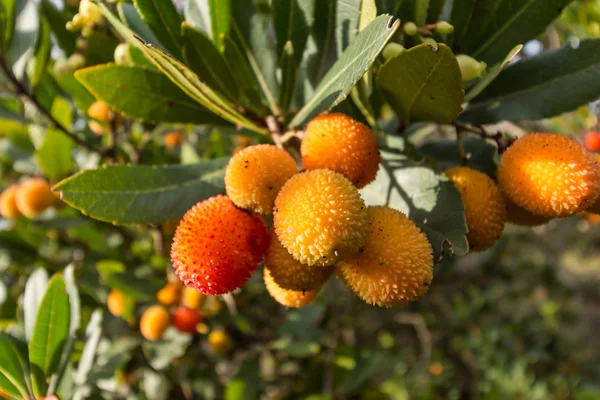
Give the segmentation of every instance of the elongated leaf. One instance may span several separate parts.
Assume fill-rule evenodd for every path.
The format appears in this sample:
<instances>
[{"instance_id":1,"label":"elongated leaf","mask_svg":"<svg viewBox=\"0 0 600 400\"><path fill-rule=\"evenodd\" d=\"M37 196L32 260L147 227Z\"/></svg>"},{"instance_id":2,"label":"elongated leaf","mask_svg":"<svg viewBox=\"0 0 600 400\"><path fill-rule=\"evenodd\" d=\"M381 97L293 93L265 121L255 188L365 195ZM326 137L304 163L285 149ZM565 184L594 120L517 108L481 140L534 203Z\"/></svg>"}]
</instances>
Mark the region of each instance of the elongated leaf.
<instances>
[{"instance_id":1,"label":"elongated leaf","mask_svg":"<svg viewBox=\"0 0 600 400\"><path fill-rule=\"evenodd\" d=\"M17 0L0 0L0 49L3 53L7 52L10 47L12 41L12 37L14 32L16 15L16 8Z\"/></svg>"},{"instance_id":2,"label":"elongated leaf","mask_svg":"<svg viewBox=\"0 0 600 400\"><path fill-rule=\"evenodd\" d=\"M93 312L85 332L85 343L79 363L74 378L74 383L78 385L83 385L87 380L88 375L92 369L97 349L101 336L103 315L102 310L98 309Z\"/></svg>"},{"instance_id":3,"label":"elongated leaf","mask_svg":"<svg viewBox=\"0 0 600 400\"><path fill-rule=\"evenodd\" d=\"M29 346L29 355L32 383L34 394L39 397L45 395L47 387L47 379L57 370L64 345L67 339L70 321L70 310L69 301L64 280L61 275L55 275L50 281L38 310L34 331Z\"/></svg>"},{"instance_id":4,"label":"elongated leaf","mask_svg":"<svg viewBox=\"0 0 600 400\"><path fill-rule=\"evenodd\" d=\"M443 173L438 173L425 165L396 152L381 150L382 164L375 181L360 191L367 205L387 205L403 212L421 228L432 245L435 259L439 260L445 246L449 246L452 252L457 255L465 255L469 249L466 237L467 229L464 213L464 207L459 193Z\"/></svg>"},{"instance_id":5,"label":"elongated leaf","mask_svg":"<svg viewBox=\"0 0 600 400\"><path fill-rule=\"evenodd\" d=\"M526 42L534 38L543 31L549 23L560 15L562 11L572 0L485 0L476 2L472 17L464 40L460 47L460 52L469 54L490 64L498 62L517 44Z\"/></svg>"},{"instance_id":6,"label":"elongated leaf","mask_svg":"<svg viewBox=\"0 0 600 400\"><path fill-rule=\"evenodd\" d=\"M54 189L61 192L63 201L94 218L118 224L130 224L153 223L181 218L194 204L224 191L224 172L228 159L217 159L194 165L179 165L160 167L138 166L113 166L81 172L59 183Z\"/></svg>"},{"instance_id":7,"label":"elongated leaf","mask_svg":"<svg viewBox=\"0 0 600 400\"><path fill-rule=\"evenodd\" d=\"M363 0L337 0L336 15L336 41L337 55L339 57L355 38L358 33L361 11Z\"/></svg>"},{"instance_id":8,"label":"elongated leaf","mask_svg":"<svg viewBox=\"0 0 600 400\"><path fill-rule=\"evenodd\" d=\"M244 361L238 372L228 383L224 393L224 400L249 400L259 398L259 391L258 382L260 381L259 374L260 370L258 357L252 356Z\"/></svg>"},{"instance_id":9,"label":"elongated leaf","mask_svg":"<svg viewBox=\"0 0 600 400\"><path fill-rule=\"evenodd\" d=\"M183 41L180 28L183 21L172 1L158 0L134 0L134 4L142 19L154 34L171 54L180 61L182 58L181 48Z\"/></svg>"},{"instance_id":10,"label":"elongated leaf","mask_svg":"<svg viewBox=\"0 0 600 400\"><path fill-rule=\"evenodd\" d=\"M187 0L185 6L184 13L186 22L198 29L208 36L212 38L212 25L210 13L209 0Z\"/></svg>"},{"instance_id":11,"label":"elongated leaf","mask_svg":"<svg viewBox=\"0 0 600 400\"><path fill-rule=\"evenodd\" d=\"M467 33L471 20L473 17L477 1L478 0L454 0L451 13L450 22L455 28L452 36L453 49L458 53L460 53L462 49L461 47Z\"/></svg>"},{"instance_id":12,"label":"elongated leaf","mask_svg":"<svg viewBox=\"0 0 600 400\"><path fill-rule=\"evenodd\" d=\"M184 65L157 48L151 45L145 44L144 49L147 55L152 58L155 63L159 68L164 73L188 95L212 112L224 119L259 133L268 133L268 130L260 127L240 114L230 103L211 89L204 83L190 70Z\"/></svg>"},{"instance_id":13,"label":"elongated leaf","mask_svg":"<svg viewBox=\"0 0 600 400\"><path fill-rule=\"evenodd\" d=\"M26 377L29 373L27 362L28 357L26 345L8 334L4 332L0 332L0 388L12 395L17 394L13 397L21 397L25 398L29 392L27 384Z\"/></svg>"},{"instance_id":14,"label":"elongated leaf","mask_svg":"<svg viewBox=\"0 0 600 400\"><path fill-rule=\"evenodd\" d=\"M320 83L312 97L289 124L293 127L302 125L315 116L332 108L345 99L350 91L366 72L399 26L399 21L393 22L391 16L381 15L363 30L346 50Z\"/></svg>"},{"instance_id":15,"label":"elongated leaf","mask_svg":"<svg viewBox=\"0 0 600 400\"><path fill-rule=\"evenodd\" d=\"M600 40L587 40L581 42L578 48L567 46L514 64L505 69L477 99L471 103L468 109L459 119L476 124L489 123L504 120L542 119L572 110L581 105L596 99L600 90Z\"/></svg>"},{"instance_id":16,"label":"elongated leaf","mask_svg":"<svg viewBox=\"0 0 600 400\"><path fill-rule=\"evenodd\" d=\"M42 18L38 34L37 42L35 48L34 57L31 61L33 65L32 71L30 77L30 81L33 88L35 89L39 82L48 62L52 45L50 35L50 26L46 18Z\"/></svg>"},{"instance_id":17,"label":"elongated leaf","mask_svg":"<svg viewBox=\"0 0 600 400\"><path fill-rule=\"evenodd\" d=\"M208 0L211 20L212 36L214 42L217 47L223 46L222 39L222 35L227 35L230 29L231 15L231 0Z\"/></svg>"},{"instance_id":18,"label":"elongated leaf","mask_svg":"<svg viewBox=\"0 0 600 400\"><path fill-rule=\"evenodd\" d=\"M521 51L523 49L523 45L517 45L512 49L502 62L496 65L490 69L484 77L471 88L465 97L465 101L470 101L475 98L489 86L508 65Z\"/></svg>"},{"instance_id":19,"label":"elongated leaf","mask_svg":"<svg viewBox=\"0 0 600 400\"><path fill-rule=\"evenodd\" d=\"M41 145L36 151L36 159L46 176L54 180L58 180L63 178L74 171L76 164L72 152L75 146L73 140L62 132L55 128L49 128L46 133L43 141ZM70 103L60 97L56 97L53 103L51 112L53 116L67 128L71 127L73 115Z\"/></svg>"},{"instance_id":20,"label":"elongated leaf","mask_svg":"<svg viewBox=\"0 0 600 400\"><path fill-rule=\"evenodd\" d=\"M306 3L311 0L280 0L272 3L277 43L277 54L280 58L284 56L284 49L288 42L291 42L294 49L294 58L297 64L300 64L310 33L310 21L313 15L307 15L308 8L301 3Z\"/></svg>"},{"instance_id":21,"label":"elongated leaf","mask_svg":"<svg viewBox=\"0 0 600 400\"><path fill-rule=\"evenodd\" d=\"M38 268L31 274L26 283L25 287L23 304L24 310L24 328L27 341L30 341L33 334L38 309L42 300L45 291L48 284L48 275L45 269L41 268Z\"/></svg>"},{"instance_id":22,"label":"elongated leaf","mask_svg":"<svg viewBox=\"0 0 600 400\"><path fill-rule=\"evenodd\" d=\"M412 120L424 120L445 123L452 122L461 113L464 95L460 70L457 61L449 47L441 43L437 50L426 44L422 44L402 53L388 60L380 70L377 77L377 82L401 120L408 122Z\"/></svg>"},{"instance_id":23,"label":"elongated leaf","mask_svg":"<svg viewBox=\"0 0 600 400\"><path fill-rule=\"evenodd\" d=\"M231 101L236 102L239 96L239 91L235 84L235 80L232 72L222 55L217 49L213 43L206 35L184 22L183 28L184 40L184 57L187 65L210 87L226 96Z\"/></svg>"},{"instance_id":24,"label":"elongated leaf","mask_svg":"<svg viewBox=\"0 0 600 400\"><path fill-rule=\"evenodd\" d=\"M127 116L145 121L189 123L200 124L224 124L224 121L195 102L163 74L143 68L135 67L118 66L113 64L107 64L78 70L75 75L76 79L98 98L104 101Z\"/></svg>"},{"instance_id":25,"label":"elongated leaf","mask_svg":"<svg viewBox=\"0 0 600 400\"><path fill-rule=\"evenodd\" d=\"M86 90L84 86L79 83L72 74L63 76L56 77L56 80L60 88L66 93L71 96L72 99L77 108L83 111L87 111L90 106L96 99Z\"/></svg>"},{"instance_id":26,"label":"elongated leaf","mask_svg":"<svg viewBox=\"0 0 600 400\"><path fill-rule=\"evenodd\" d=\"M296 87L298 75L298 67L292 42L291 41L284 47L284 51L282 55L282 59L280 62L282 74L279 98L279 103L285 115L287 112L293 99Z\"/></svg>"},{"instance_id":27,"label":"elongated leaf","mask_svg":"<svg viewBox=\"0 0 600 400\"><path fill-rule=\"evenodd\" d=\"M377 15L377 6L375 0L362 0L362 3L360 13L360 17L358 27L358 32L364 30L372 21L376 19Z\"/></svg>"},{"instance_id":28,"label":"elongated leaf","mask_svg":"<svg viewBox=\"0 0 600 400\"><path fill-rule=\"evenodd\" d=\"M134 5L127 3L119 3L117 6L117 11L122 22L131 30L131 34L126 38L122 29L118 29L120 34L126 39L133 40L132 34L134 33L140 37L146 42L161 47L162 45L160 42L152 32L148 26L142 19ZM111 23L117 27L112 19L109 19Z\"/></svg>"},{"instance_id":29,"label":"elongated leaf","mask_svg":"<svg viewBox=\"0 0 600 400\"><path fill-rule=\"evenodd\" d=\"M72 54L75 50L75 42L78 35L77 33L68 31L66 28L66 24L70 19L68 15L64 12L59 11L52 2L51 0L42 0L41 3L42 11L49 23L57 43L64 52L68 55Z\"/></svg>"},{"instance_id":30,"label":"elongated leaf","mask_svg":"<svg viewBox=\"0 0 600 400\"><path fill-rule=\"evenodd\" d=\"M23 79L25 72L27 63L34 51L34 45L37 37L37 33L40 21L40 18L37 7L33 0L19 0L15 11L16 15L16 19L14 27L14 32L10 48L8 52L8 59L12 65L12 69L15 76L19 79Z\"/></svg>"},{"instance_id":31,"label":"elongated leaf","mask_svg":"<svg viewBox=\"0 0 600 400\"><path fill-rule=\"evenodd\" d=\"M425 25L428 13L429 5L431 0L414 0L414 22L419 26Z\"/></svg>"}]
</instances>

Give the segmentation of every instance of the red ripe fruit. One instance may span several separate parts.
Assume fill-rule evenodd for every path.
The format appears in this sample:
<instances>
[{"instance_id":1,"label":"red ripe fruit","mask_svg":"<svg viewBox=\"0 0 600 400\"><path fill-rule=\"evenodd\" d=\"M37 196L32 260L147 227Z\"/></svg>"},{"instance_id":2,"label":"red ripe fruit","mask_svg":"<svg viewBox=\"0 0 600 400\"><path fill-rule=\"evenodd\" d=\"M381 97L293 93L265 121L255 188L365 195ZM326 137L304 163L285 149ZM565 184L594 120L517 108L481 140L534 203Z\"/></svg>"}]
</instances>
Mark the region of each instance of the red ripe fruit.
<instances>
[{"instance_id":1,"label":"red ripe fruit","mask_svg":"<svg viewBox=\"0 0 600 400\"><path fill-rule=\"evenodd\" d=\"M598 132L589 132L585 135L584 139L584 143L586 148L591 151L599 151L600 149L600 133Z\"/></svg>"},{"instance_id":2,"label":"red ripe fruit","mask_svg":"<svg viewBox=\"0 0 600 400\"><path fill-rule=\"evenodd\" d=\"M262 217L245 212L237 208L228 197L219 195L197 204L185 214L176 231L171 248L171 259L176 272L181 281L205 294L216 295L228 293L244 285L265 255L269 240L267 227Z\"/></svg>"},{"instance_id":3,"label":"red ripe fruit","mask_svg":"<svg viewBox=\"0 0 600 400\"><path fill-rule=\"evenodd\" d=\"M172 324L181 332L185 333L194 334L197 332L196 327L201 321L201 316L198 310L192 309L182 306L177 308L174 312L172 316Z\"/></svg>"}]
</instances>

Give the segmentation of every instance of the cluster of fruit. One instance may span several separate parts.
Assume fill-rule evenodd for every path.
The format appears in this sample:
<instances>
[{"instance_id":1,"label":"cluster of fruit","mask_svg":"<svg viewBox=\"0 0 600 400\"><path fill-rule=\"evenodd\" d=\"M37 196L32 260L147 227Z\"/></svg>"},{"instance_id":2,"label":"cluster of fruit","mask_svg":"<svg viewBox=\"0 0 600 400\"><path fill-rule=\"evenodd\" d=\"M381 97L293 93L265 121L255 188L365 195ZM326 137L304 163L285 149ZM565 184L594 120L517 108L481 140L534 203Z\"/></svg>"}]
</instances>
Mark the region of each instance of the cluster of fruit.
<instances>
[{"instance_id":1,"label":"cluster of fruit","mask_svg":"<svg viewBox=\"0 0 600 400\"><path fill-rule=\"evenodd\" d=\"M159 304L151 305L144 310L139 321L139 328L142 335L146 340L157 341L162 339L167 329L171 325L181 332L187 334L194 335L198 333L204 334L209 333L208 341L214 353L218 355L223 355L229 352L233 345L233 341L227 332L220 328L210 331L207 325L201 322L205 319L217 315L221 309L221 304L218 298L211 296L207 296L190 287L184 287L179 280L172 283L167 283L156 295ZM107 307L113 316L126 318L127 307L134 307L132 301L121 291L113 288L107 299Z\"/></svg>"},{"instance_id":2,"label":"cluster of fruit","mask_svg":"<svg viewBox=\"0 0 600 400\"><path fill-rule=\"evenodd\" d=\"M61 208L65 205L54 192L52 192L49 184L44 178L29 178L21 183L8 186L0 195L0 216L6 219L16 219L22 216L33 219L51 207Z\"/></svg>"},{"instance_id":3,"label":"cluster of fruit","mask_svg":"<svg viewBox=\"0 0 600 400\"><path fill-rule=\"evenodd\" d=\"M100 8L89 0L81 0L79 3L79 12L74 15L71 21L67 22L66 27L67 31L81 31L83 36L86 37L90 34L94 27L94 26L102 24L104 20Z\"/></svg>"},{"instance_id":4,"label":"cluster of fruit","mask_svg":"<svg viewBox=\"0 0 600 400\"><path fill-rule=\"evenodd\" d=\"M375 179L380 161L377 138L367 126L343 114L330 114L314 118L307 127L300 150L304 172L300 172L297 164L289 153L273 145L249 146L234 155L227 166L225 178L227 196L217 196L199 203L186 213L176 231L171 250L172 262L178 276L186 284L206 294L221 294L230 292L244 285L261 261L265 260L264 279L267 290L276 301L288 307L303 307L312 300L326 281L334 274L338 275L352 291L368 303L383 306L405 304L418 298L427 291L433 276L432 247L420 229L401 212L387 207L366 207L358 190ZM274 214L274 228L269 232L261 215Z\"/></svg>"}]
</instances>

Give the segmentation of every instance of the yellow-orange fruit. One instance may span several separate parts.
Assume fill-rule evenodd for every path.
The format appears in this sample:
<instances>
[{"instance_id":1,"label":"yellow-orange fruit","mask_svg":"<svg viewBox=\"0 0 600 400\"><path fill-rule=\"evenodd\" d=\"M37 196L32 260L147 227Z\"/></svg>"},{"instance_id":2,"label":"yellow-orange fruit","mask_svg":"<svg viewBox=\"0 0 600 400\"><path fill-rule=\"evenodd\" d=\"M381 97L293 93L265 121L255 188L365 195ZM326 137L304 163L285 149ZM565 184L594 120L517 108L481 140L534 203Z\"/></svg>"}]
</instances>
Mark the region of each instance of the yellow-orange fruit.
<instances>
[{"instance_id":1,"label":"yellow-orange fruit","mask_svg":"<svg viewBox=\"0 0 600 400\"><path fill-rule=\"evenodd\" d=\"M506 197L504 197L507 213L507 221L515 225L527 227L533 227L543 225L550 221L552 218L537 215L530 212L525 209L514 204L511 200Z\"/></svg>"},{"instance_id":2,"label":"yellow-orange fruit","mask_svg":"<svg viewBox=\"0 0 600 400\"><path fill-rule=\"evenodd\" d=\"M336 172L322 169L310 171L295 175L284 185L275 201L274 225L277 236L282 244L294 258L304 264L325 266L334 264L341 259L354 255L364 243L367 235L368 223L366 207L358 191L347 178Z\"/></svg>"},{"instance_id":3,"label":"yellow-orange fruit","mask_svg":"<svg viewBox=\"0 0 600 400\"><path fill-rule=\"evenodd\" d=\"M306 306L312 302L319 291L321 287L308 291L304 291L288 290L281 287L274 280L269 270L266 266L264 269L264 280L266 288L271 297L283 306L295 308L301 308Z\"/></svg>"},{"instance_id":4,"label":"yellow-orange fruit","mask_svg":"<svg viewBox=\"0 0 600 400\"><path fill-rule=\"evenodd\" d=\"M501 189L511 201L534 214L547 217L564 217L586 209L596 201L600 188L600 176L595 158L580 144L565 136L547 133L533 133L518 139L503 155L500 161L498 171L498 181Z\"/></svg>"},{"instance_id":5,"label":"yellow-orange fruit","mask_svg":"<svg viewBox=\"0 0 600 400\"><path fill-rule=\"evenodd\" d=\"M170 148L174 148L180 146L183 141L184 136L181 132L175 131L177 132L171 132L165 135L164 138L164 143L166 147Z\"/></svg>"},{"instance_id":6,"label":"yellow-orange fruit","mask_svg":"<svg viewBox=\"0 0 600 400\"><path fill-rule=\"evenodd\" d=\"M142 315L140 323L140 331L144 338L150 341L155 341L159 340L163 337L164 333L169 326L171 321L171 317L168 311L165 307L159 305L155 305L146 309Z\"/></svg>"},{"instance_id":7,"label":"yellow-orange fruit","mask_svg":"<svg viewBox=\"0 0 600 400\"><path fill-rule=\"evenodd\" d=\"M268 246L268 234L266 225L261 216L249 214L237 208L227 196L216 196L197 204L185 214L174 236L171 251L172 264L180 280L205 294L217 295L230 292L242 286L246 282L262 260Z\"/></svg>"},{"instance_id":8,"label":"yellow-orange fruit","mask_svg":"<svg viewBox=\"0 0 600 400\"><path fill-rule=\"evenodd\" d=\"M271 237L269 247L265 259L265 265L268 269L277 285L284 289L300 291L307 291L315 289L325 283L333 273L334 267L330 266L325 267L319 266L310 266L299 262L286 250L278 239L274 231L271 231Z\"/></svg>"},{"instance_id":9,"label":"yellow-orange fruit","mask_svg":"<svg viewBox=\"0 0 600 400\"><path fill-rule=\"evenodd\" d=\"M112 110L109 105L101 100L98 100L92 103L88 109L88 117L95 119L88 122L89 129L97 135L102 135L110 124L111 120L114 116Z\"/></svg>"},{"instance_id":10,"label":"yellow-orange fruit","mask_svg":"<svg viewBox=\"0 0 600 400\"><path fill-rule=\"evenodd\" d=\"M181 300L181 304L186 307L192 309L198 309L203 306L206 299L205 295L192 287L187 286L183 288Z\"/></svg>"},{"instance_id":11,"label":"yellow-orange fruit","mask_svg":"<svg viewBox=\"0 0 600 400\"><path fill-rule=\"evenodd\" d=\"M169 283L163 287L157 294L157 299L159 303L165 306L172 306L180 302L181 294L181 287L173 283Z\"/></svg>"},{"instance_id":12,"label":"yellow-orange fruit","mask_svg":"<svg viewBox=\"0 0 600 400\"><path fill-rule=\"evenodd\" d=\"M406 304L416 300L427 292L433 278L433 262L432 247L420 229L400 211L382 206L368 207L369 231L366 242L359 253L352 257L341 261L337 267L337 274L353 292L366 302L370 304L387 307Z\"/></svg>"},{"instance_id":13,"label":"yellow-orange fruit","mask_svg":"<svg viewBox=\"0 0 600 400\"><path fill-rule=\"evenodd\" d=\"M56 199L51 190L50 186L46 180L41 178L32 178L21 185L16 193L16 206L21 214L29 218L33 218L40 214L55 203Z\"/></svg>"},{"instance_id":14,"label":"yellow-orange fruit","mask_svg":"<svg viewBox=\"0 0 600 400\"><path fill-rule=\"evenodd\" d=\"M226 354L232 350L233 346L233 342L229 334L225 330L219 329L215 329L209 334L208 338L208 342L210 346L214 353L221 356Z\"/></svg>"},{"instance_id":15,"label":"yellow-orange fruit","mask_svg":"<svg viewBox=\"0 0 600 400\"><path fill-rule=\"evenodd\" d=\"M301 150L303 167L308 170L321 169L329 169L345 175L357 188L362 188L375 179L379 166L380 158L377 138L369 127L344 114L336 113L318 116L309 123L302 141Z\"/></svg>"},{"instance_id":16,"label":"yellow-orange fruit","mask_svg":"<svg viewBox=\"0 0 600 400\"><path fill-rule=\"evenodd\" d=\"M13 184L15 185L8 186L0 195L0 216L6 219L15 219L21 216L21 214L18 209L16 201L16 195L19 189L19 185Z\"/></svg>"},{"instance_id":17,"label":"yellow-orange fruit","mask_svg":"<svg viewBox=\"0 0 600 400\"><path fill-rule=\"evenodd\" d=\"M598 214L600 214L600 195L593 204L585 210L589 213ZM595 159L597 164L598 172L600 175L600 154L594 154Z\"/></svg>"},{"instance_id":18,"label":"yellow-orange fruit","mask_svg":"<svg viewBox=\"0 0 600 400\"><path fill-rule=\"evenodd\" d=\"M506 222L506 206L501 192L493 180L483 173L467 167L455 167L447 170L446 175L453 183L461 195L461 199L464 205L468 230L467 237L471 251L483 251L491 247L498 239L502 233Z\"/></svg>"},{"instance_id":19,"label":"yellow-orange fruit","mask_svg":"<svg viewBox=\"0 0 600 400\"><path fill-rule=\"evenodd\" d=\"M293 158L284 150L272 145L258 145L248 147L239 152L231 158L226 169L225 182L227 194L236 206L261 214L272 214L274 201L283 185L293 176L298 173L298 168Z\"/></svg>"},{"instance_id":20,"label":"yellow-orange fruit","mask_svg":"<svg viewBox=\"0 0 600 400\"><path fill-rule=\"evenodd\" d=\"M114 316L118 317L122 316L125 309L126 301L124 294L120 290L113 289L109 294L107 300L107 306L109 310Z\"/></svg>"}]
</instances>

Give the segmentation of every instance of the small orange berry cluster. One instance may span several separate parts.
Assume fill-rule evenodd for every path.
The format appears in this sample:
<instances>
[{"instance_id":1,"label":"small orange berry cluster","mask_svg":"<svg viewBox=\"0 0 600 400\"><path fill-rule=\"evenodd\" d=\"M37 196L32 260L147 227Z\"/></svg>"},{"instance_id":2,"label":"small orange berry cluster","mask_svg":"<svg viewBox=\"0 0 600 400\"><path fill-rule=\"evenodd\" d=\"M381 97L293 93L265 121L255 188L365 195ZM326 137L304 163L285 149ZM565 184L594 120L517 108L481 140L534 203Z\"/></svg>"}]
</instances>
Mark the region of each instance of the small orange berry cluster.
<instances>
[{"instance_id":1,"label":"small orange berry cluster","mask_svg":"<svg viewBox=\"0 0 600 400\"><path fill-rule=\"evenodd\" d=\"M0 216L6 219L16 219L22 216L32 219L38 216L51 207L61 208L64 204L55 193L52 192L49 184L44 178L28 178L25 182L8 186L0 195Z\"/></svg>"},{"instance_id":2,"label":"small orange berry cluster","mask_svg":"<svg viewBox=\"0 0 600 400\"><path fill-rule=\"evenodd\" d=\"M302 173L290 153L273 145L259 145L247 147L235 154L227 166L225 177L227 196L218 196L199 203L186 213L176 231L171 252L172 262L178 276L187 285L207 294L223 294L242 287L264 258L264 279L267 290L276 301L288 307L302 307L310 303L327 280L335 273L361 298L371 304L390 306L414 301L427 291L433 276L432 248L426 237L412 221L399 211L386 207L366 207L358 190L375 179L380 161L377 138L367 126L343 114L336 113L317 117L309 123L301 144ZM274 226L270 233L261 215L273 214Z\"/></svg>"}]
</instances>

